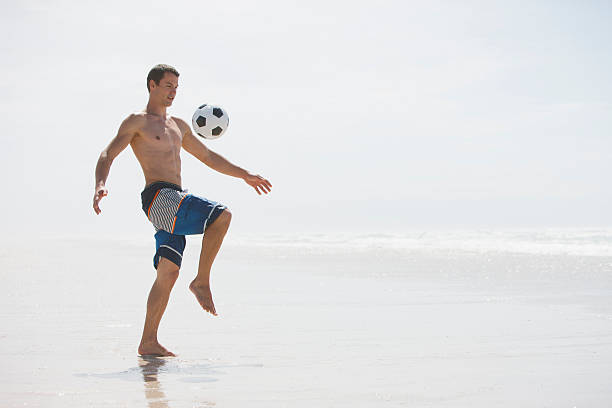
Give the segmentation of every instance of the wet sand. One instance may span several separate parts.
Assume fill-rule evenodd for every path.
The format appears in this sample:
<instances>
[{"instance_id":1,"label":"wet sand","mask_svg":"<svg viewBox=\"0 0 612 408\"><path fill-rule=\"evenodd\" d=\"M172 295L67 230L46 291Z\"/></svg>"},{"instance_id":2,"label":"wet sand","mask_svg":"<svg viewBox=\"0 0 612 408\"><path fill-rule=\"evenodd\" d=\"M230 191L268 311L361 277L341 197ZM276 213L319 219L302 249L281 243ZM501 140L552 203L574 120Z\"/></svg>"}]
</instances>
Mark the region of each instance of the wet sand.
<instances>
[{"instance_id":1,"label":"wet sand","mask_svg":"<svg viewBox=\"0 0 612 408\"><path fill-rule=\"evenodd\" d=\"M606 407L612 405L612 389L609 378L612 356L612 257L605 255L453 249L443 245L397 248L375 239L365 245L332 245L312 239L307 245L296 245L290 240L241 240L230 236L219 254L211 282L219 318L202 311L187 288L196 271L200 238L189 238L183 267L159 330L159 342L179 355L175 358L140 358L136 354L144 317L146 298L154 277L150 237L119 239L75 237L24 239L3 243L1 253L3 290L0 300L0 350L3 368L0 373L0 405L4 407L360 407Z\"/></svg>"}]
</instances>

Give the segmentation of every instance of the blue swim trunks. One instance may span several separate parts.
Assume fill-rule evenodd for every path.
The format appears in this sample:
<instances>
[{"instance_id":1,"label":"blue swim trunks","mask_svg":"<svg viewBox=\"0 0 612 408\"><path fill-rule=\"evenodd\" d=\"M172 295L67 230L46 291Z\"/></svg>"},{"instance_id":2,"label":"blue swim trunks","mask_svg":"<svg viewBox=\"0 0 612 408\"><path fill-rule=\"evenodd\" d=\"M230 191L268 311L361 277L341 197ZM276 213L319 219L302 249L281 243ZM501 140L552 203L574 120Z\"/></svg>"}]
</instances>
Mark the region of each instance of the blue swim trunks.
<instances>
[{"instance_id":1,"label":"blue swim trunks","mask_svg":"<svg viewBox=\"0 0 612 408\"><path fill-rule=\"evenodd\" d=\"M189 194L179 186L171 183L163 182L155 182L146 186L141 194L143 210L155 228L156 252L153 259L154 269L158 265L160 256L166 258L180 267L186 242L185 235L202 234L227 207L219 203L204 198Z\"/></svg>"}]
</instances>

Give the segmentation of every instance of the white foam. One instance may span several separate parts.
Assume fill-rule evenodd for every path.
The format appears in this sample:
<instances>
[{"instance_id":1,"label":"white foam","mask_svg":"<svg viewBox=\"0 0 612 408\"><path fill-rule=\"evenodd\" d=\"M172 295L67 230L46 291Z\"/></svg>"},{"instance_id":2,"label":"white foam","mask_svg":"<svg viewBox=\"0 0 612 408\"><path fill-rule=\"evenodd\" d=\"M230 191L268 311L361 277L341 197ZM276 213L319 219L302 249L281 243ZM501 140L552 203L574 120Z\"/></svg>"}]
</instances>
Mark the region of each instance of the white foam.
<instances>
[{"instance_id":1,"label":"white foam","mask_svg":"<svg viewBox=\"0 0 612 408\"><path fill-rule=\"evenodd\" d=\"M232 237L231 242L236 245L273 247L316 248L328 251L347 250L387 249L396 250L441 250L483 252L497 252L556 255L601 256L612 256L612 229L522 229L520 230L484 230L412 231L400 234L381 233L377 234L324 234L296 235L287 234Z\"/></svg>"}]
</instances>

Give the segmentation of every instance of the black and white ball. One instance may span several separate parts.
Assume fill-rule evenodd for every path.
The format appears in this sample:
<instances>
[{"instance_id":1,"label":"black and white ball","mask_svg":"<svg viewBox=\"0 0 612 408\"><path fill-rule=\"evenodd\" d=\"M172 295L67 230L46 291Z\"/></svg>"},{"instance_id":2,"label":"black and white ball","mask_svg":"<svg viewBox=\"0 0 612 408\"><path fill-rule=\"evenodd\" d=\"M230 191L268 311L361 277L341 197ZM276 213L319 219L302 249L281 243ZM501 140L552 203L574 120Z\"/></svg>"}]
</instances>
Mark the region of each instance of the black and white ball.
<instances>
[{"instance_id":1,"label":"black and white ball","mask_svg":"<svg viewBox=\"0 0 612 408\"><path fill-rule=\"evenodd\" d=\"M226 130L229 124L229 117L226 111L222 108L218 106L204 104L197 108L192 117L192 125L196 133L200 136L206 139L215 139L220 137Z\"/></svg>"}]
</instances>

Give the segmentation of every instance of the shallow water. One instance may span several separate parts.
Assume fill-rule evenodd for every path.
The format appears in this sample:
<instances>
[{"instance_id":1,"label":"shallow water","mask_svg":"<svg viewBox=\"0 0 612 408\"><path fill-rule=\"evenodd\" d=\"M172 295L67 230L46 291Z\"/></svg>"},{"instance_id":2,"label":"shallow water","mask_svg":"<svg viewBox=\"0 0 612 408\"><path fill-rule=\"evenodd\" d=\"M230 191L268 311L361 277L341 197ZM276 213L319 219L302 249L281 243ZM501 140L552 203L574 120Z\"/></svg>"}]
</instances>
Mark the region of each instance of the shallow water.
<instances>
[{"instance_id":1,"label":"shallow water","mask_svg":"<svg viewBox=\"0 0 612 408\"><path fill-rule=\"evenodd\" d=\"M200 239L189 238L183 266L160 328L160 342L180 355L176 358L141 359L136 354L148 291L154 278L150 237L132 238L53 237L7 242L1 247L3 295L0 299L0 357L4 365L0 375L0 399L6 407L68 407L72 406L155 407L311 407L388 406L475 407L610 406L612 398L608 379L612 356L612 261L608 231L465 232L431 232L405 235L311 236L228 237L213 271L213 289L219 318L201 312L187 287L196 270Z\"/></svg>"}]
</instances>

